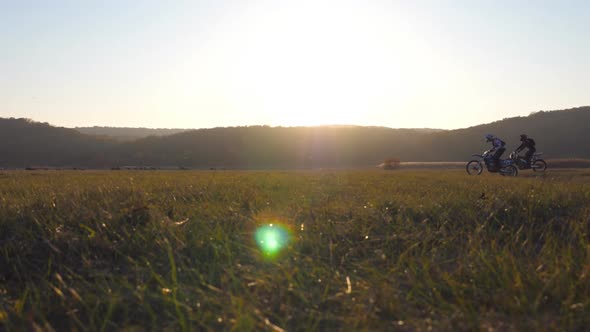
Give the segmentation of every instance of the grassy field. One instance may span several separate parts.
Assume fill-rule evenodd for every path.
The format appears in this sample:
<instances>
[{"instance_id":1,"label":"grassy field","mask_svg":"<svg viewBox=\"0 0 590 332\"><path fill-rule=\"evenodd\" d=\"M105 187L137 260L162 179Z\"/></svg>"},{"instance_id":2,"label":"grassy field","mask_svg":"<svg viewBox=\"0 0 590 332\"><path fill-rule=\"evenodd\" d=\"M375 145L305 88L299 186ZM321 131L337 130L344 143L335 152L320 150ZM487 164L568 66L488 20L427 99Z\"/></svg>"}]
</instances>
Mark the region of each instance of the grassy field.
<instances>
[{"instance_id":1,"label":"grassy field","mask_svg":"<svg viewBox=\"0 0 590 332\"><path fill-rule=\"evenodd\" d=\"M524 171L517 179L488 174L471 178L463 170L424 171L183 172L179 171L93 172L60 171L0 173L0 327L7 330L110 331L119 329L273 331L347 330L420 331L439 330L586 330L590 324L590 170L553 170L540 177ZM268 224L288 230L289 238L275 238L272 244L283 249L275 256L259 246L256 230Z\"/></svg>"}]
</instances>

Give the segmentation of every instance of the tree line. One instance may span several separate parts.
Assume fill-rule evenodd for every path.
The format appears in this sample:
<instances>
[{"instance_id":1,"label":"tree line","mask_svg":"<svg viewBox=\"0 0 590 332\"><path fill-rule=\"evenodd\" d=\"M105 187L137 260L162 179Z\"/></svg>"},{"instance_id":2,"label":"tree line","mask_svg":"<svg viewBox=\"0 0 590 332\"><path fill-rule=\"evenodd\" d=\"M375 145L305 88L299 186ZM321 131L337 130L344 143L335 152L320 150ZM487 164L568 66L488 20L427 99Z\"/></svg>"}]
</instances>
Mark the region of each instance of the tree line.
<instances>
[{"instance_id":1,"label":"tree line","mask_svg":"<svg viewBox=\"0 0 590 332\"><path fill-rule=\"evenodd\" d=\"M238 169L372 167L389 158L396 158L402 161L465 161L474 153L478 153L490 147L482 137L489 132L508 142L507 151L517 148L519 135L524 132L536 140L538 151L543 151L547 158L590 158L590 106L566 110L539 112L523 117L508 118L491 123L458 130L395 129L383 127L339 126L319 127L285 127L251 126L189 130L166 136L151 136L129 141L122 141L111 137L83 134L73 129L58 127L25 119L0 119L0 167L13 167L22 168L36 166L102 168L121 167L131 165L137 166Z\"/></svg>"}]
</instances>

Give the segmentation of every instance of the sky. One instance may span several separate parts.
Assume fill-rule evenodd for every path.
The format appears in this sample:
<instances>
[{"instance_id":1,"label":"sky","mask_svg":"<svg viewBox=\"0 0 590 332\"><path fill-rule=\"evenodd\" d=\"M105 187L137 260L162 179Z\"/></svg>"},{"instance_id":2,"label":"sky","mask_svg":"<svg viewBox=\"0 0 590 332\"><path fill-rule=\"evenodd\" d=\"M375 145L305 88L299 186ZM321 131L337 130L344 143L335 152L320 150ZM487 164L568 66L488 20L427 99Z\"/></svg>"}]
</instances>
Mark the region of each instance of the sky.
<instances>
[{"instance_id":1,"label":"sky","mask_svg":"<svg viewBox=\"0 0 590 332\"><path fill-rule=\"evenodd\" d=\"M288 126L334 124L370 125L397 128L462 128L538 111L590 105L590 0L547 1L497 0L414 0L410 1L348 0L225 0L157 1L139 0L63 1L0 0L0 117L23 117L60 126L102 126L168 128L203 128L254 125Z\"/></svg>"}]
</instances>

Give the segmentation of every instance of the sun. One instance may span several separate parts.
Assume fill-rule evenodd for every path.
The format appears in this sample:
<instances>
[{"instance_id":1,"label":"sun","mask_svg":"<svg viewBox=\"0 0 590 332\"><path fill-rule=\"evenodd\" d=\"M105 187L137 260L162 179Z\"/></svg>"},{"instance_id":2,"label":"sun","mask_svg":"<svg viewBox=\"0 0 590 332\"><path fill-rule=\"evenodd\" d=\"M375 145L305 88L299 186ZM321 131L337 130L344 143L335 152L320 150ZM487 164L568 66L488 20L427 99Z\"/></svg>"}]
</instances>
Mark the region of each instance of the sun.
<instances>
[{"instance_id":1,"label":"sun","mask_svg":"<svg viewBox=\"0 0 590 332\"><path fill-rule=\"evenodd\" d=\"M287 126L338 124L366 124L370 112L382 112L388 108L386 101L404 96L403 81L406 74L401 63L407 61L390 41L392 30L389 21L391 17L380 17L378 13L369 7L347 7L333 1L303 1L297 5L268 8L261 10L251 9L243 14L240 26L245 26L238 35L229 35L219 40L230 39L234 49L225 53L224 63L232 64L224 69L235 106L246 112L264 114L267 124Z\"/></svg>"}]
</instances>

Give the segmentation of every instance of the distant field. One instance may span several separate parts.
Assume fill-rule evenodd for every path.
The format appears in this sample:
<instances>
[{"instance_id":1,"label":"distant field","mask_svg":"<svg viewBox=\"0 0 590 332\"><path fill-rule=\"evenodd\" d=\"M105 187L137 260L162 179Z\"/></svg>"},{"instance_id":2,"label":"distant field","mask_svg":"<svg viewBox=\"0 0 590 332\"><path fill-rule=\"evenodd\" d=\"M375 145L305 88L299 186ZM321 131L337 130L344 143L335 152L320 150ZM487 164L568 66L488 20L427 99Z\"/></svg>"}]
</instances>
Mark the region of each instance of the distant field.
<instances>
[{"instance_id":1,"label":"distant field","mask_svg":"<svg viewBox=\"0 0 590 332\"><path fill-rule=\"evenodd\" d=\"M547 161L553 168L590 168L590 159L551 159Z\"/></svg>"},{"instance_id":2,"label":"distant field","mask_svg":"<svg viewBox=\"0 0 590 332\"><path fill-rule=\"evenodd\" d=\"M402 169L454 169L465 168L465 166L467 161L463 162L402 162L400 165ZM575 168L590 168L590 159L548 159L546 161L550 169Z\"/></svg>"},{"instance_id":3,"label":"distant field","mask_svg":"<svg viewBox=\"0 0 590 332\"><path fill-rule=\"evenodd\" d=\"M585 330L590 324L590 170L553 170L541 175L528 171L513 179L489 173L473 178L459 170L238 172L192 171L0 171L0 326L8 330L163 330L308 331L319 330L498 330L502 331ZM264 238L274 248L286 245L275 257L257 246L256 229L270 225L287 228L290 238Z\"/></svg>"},{"instance_id":4,"label":"distant field","mask_svg":"<svg viewBox=\"0 0 590 332\"><path fill-rule=\"evenodd\" d=\"M468 160L456 162L447 162L443 161L437 162L400 162L399 169L407 170L418 169L464 169ZM150 166L144 166L130 165L111 168L110 170L124 171L135 170L162 170L169 171L180 170L184 171L191 170L227 170L236 171L240 168L236 169L223 167L207 168L192 168L173 166L164 166L160 167ZM569 169L573 168L577 169L586 168L590 168L590 159L573 158L571 159L550 159L546 160L549 169ZM52 171L75 170L85 170L84 168L70 167L59 167L35 166L31 167L16 169L4 169L0 168L0 172L28 170L26 171ZM378 168L383 168L383 163L375 166L366 165L362 167L323 168L307 169L303 168L299 171L314 170L312 171L323 170L344 170L348 169L367 170ZM93 169L91 168L86 170L106 170L109 168L103 169ZM276 169L286 171L285 169L280 168Z\"/></svg>"},{"instance_id":5,"label":"distant field","mask_svg":"<svg viewBox=\"0 0 590 332\"><path fill-rule=\"evenodd\" d=\"M401 162L400 168L405 169L454 169L465 168L466 162Z\"/></svg>"}]
</instances>

